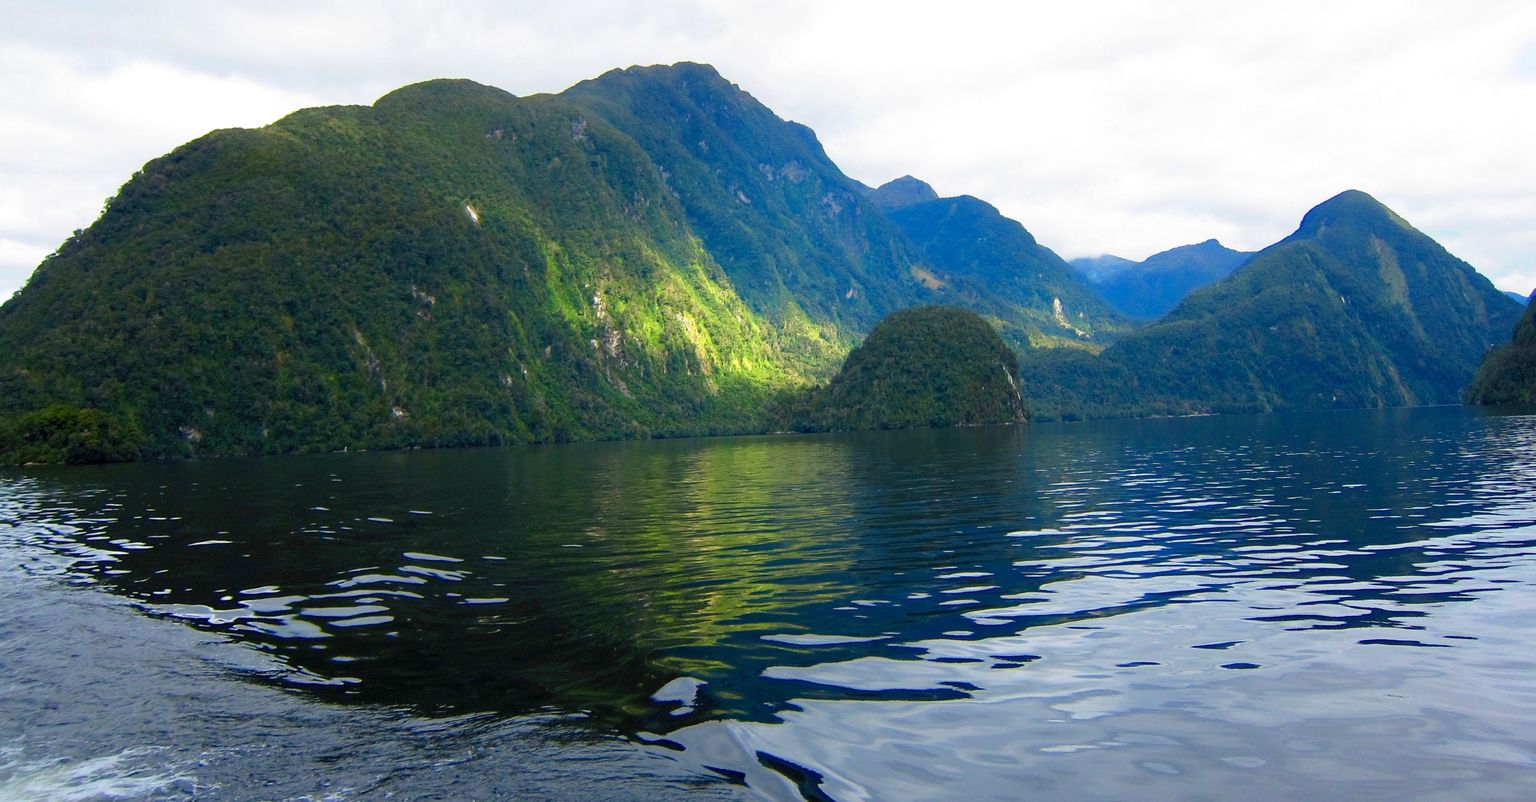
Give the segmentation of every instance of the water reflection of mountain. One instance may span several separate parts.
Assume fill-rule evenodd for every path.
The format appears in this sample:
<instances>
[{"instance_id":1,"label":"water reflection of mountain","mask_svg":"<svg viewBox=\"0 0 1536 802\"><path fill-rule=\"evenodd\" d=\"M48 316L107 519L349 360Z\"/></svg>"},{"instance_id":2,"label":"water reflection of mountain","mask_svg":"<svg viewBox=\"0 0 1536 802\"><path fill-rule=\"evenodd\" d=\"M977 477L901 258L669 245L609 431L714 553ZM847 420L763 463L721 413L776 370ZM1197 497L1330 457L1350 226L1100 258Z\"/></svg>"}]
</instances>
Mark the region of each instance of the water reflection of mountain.
<instances>
[{"instance_id":1,"label":"water reflection of mountain","mask_svg":"<svg viewBox=\"0 0 1536 802\"><path fill-rule=\"evenodd\" d=\"M1262 644L1284 633L1348 631L1351 643L1456 645L1417 627L1446 604L1484 599L1532 539L1535 430L1526 418L1481 418L1457 409L1115 422L802 437L669 441L150 464L39 472L7 479L4 517L15 536L73 563L73 570L164 615L183 618L273 653L294 670L281 679L326 698L407 706L425 713L587 711L623 729L664 732L704 719L773 722L814 702L922 703L979 700L1068 673L1138 667L1265 667L1279 658ZM1176 622L1143 638L1145 621Z\"/></svg>"}]
</instances>

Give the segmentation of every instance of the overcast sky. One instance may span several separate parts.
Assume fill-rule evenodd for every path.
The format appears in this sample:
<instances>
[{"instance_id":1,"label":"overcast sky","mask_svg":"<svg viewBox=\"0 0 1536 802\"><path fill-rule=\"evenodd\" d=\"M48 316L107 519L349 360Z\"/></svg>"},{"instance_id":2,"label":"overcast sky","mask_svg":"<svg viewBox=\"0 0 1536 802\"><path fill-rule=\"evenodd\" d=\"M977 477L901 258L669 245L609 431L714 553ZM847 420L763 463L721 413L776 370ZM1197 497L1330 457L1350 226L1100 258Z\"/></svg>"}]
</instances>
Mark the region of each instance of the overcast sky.
<instances>
[{"instance_id":1,"label":"overcast sky","mask_svg":"<svg viewBox=\"0 0 1536 802\"><path fill-rule=\"evenodd\" d=\"M0 0L0 298L8 297L73 229L89 226L108 197L142 164L214 128L264 125L301 106L371 102L394 87L434 77L467 77L520 95L556 91L617 66L706 61L779 113L811 126L846 174L873 185L910 172L946 195L972 194L993 203L1066 258L1110 252L1130 258L1213 237L1237 249L1258 249L1291 233L1306 209L1347 188L1367 190L1509 291L1536 289L1536 4L1528 0L1451 2L1176 2L992 3L650 0L646 2L315 2L40 3Z\"/></svg>"}]
</instances>

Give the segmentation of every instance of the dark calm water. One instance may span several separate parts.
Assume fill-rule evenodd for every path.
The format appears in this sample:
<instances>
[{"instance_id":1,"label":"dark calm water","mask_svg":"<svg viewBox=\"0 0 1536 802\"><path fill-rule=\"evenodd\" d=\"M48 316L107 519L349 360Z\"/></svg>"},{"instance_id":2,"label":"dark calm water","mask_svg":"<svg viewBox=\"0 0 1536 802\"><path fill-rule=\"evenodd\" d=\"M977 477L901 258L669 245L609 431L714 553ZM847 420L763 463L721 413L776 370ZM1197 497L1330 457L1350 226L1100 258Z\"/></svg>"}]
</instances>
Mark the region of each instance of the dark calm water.
<instances>
[{"instance_id":1,"label":"dark calm water","mask_svg":"<svg viewBox=\"0 0 1536 802\"><path fill-rule=\"evenodd\" d=\"M0 473L0 799L771 799L852 800L1259 799L1524 800L1536 797L1536 417L1445 408L805 437L751 438L194 462Z\"/></svg>"}]
</instances>

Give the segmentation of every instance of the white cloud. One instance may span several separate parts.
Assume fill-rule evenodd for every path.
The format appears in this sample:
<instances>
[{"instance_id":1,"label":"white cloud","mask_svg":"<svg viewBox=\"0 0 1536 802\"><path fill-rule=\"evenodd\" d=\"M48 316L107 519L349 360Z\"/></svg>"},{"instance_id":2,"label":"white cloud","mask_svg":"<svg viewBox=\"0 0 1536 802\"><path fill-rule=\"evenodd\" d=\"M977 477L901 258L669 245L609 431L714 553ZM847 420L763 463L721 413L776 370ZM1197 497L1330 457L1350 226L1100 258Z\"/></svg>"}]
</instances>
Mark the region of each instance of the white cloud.
<instances>
[{"instance_id":1,"label":"white cloud","mask_svg":"<svg viewBox=\"0 0 1536 802\"><path fill-rule=\"evenodd\" d=\"M1308 207L1352 186L1372 192L1505 284L1536 284L1536 260L1520 225L1494 224L1491 203L1536 214L1536 161L1526 157L1536 118L1536 86L1512 68L1536 32L1536 14L1516 4L1479 6L1475 15L1444 4L1292 3L1262 7L1193 3L1096 4L1090 9L1037 14L1032 7L957 31L954 17L923 26L903 25L898 12L842 49L839 63L813 63L831 44L822 40L797 49L799 79L826 75L818 95L842 106L820 111L835 124L815 124L834 157L853 175L874 182L910 171L945 191L981 195L1026 224L1043 241L1069 256L1111 251L1134 257L1212 235L1245 249L1261 247L1291 232ZM1450 198L1463 199L1454 219L1427 214Z\"/></svg>"},{"instance_id":2,"label":"white cloud","mask_svg":"<svg viewBox=\"0 0 1536 802\"><path fill-rule=\"evenodd\" d=\"M88 226L99 214L105 202L141 165L180 144L218 127L264 125L297 108L317 103L316 97L277 89L249 79L207 74L136 56L105 65L58 49L6 42L0 44L0 105L10 110L0 120L0 287L0 298L8 298L39 263L76 229Z\"/></svg>"},{"instance_id":3,"label":"white cloud","mask_svg":"<svg viewBox=\"0 0 1536 802\"><path fill-rule=\"evenodd\" d=\"M368 102L393 87L434 76L466 76L521 94L556 90L616 66L706 60L781 114L816 128L831 156L852 176L873 184L909 172L933 183L942 194L977 194L1025 224L1043 242L1069 257L1108 251L1131 257L1214 236L1235 247L1258 248L1289 234L1307 208L1348 187L1368 190L1509 290L1536 288L1536 160L1528 156L1536 130L1536 6L1503 0L1464 6L1435 2L1099 2L1094 4L865 2L752 4L678 0L673 2L489 3L234 3L115 5L2 4L8 28L0 37L0 241L0 298L8 295L22 262L52 250L74 228L90 224L104 199L142 163L211 128L262 124L303 105Z\"/></svg>"}]
</instances>

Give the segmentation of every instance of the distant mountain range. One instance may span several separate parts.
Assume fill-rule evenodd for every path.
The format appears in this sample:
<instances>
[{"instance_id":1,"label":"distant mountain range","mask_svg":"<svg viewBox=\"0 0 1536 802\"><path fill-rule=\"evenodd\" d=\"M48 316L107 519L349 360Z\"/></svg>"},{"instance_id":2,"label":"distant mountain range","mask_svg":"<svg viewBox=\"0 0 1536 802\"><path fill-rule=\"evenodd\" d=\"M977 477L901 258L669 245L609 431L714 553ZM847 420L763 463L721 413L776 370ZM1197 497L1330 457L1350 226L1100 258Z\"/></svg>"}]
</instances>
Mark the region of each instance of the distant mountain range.
<instances>
[{"instance_id":1,"label":"distant mountain range","mask_svg":"<svg viewBox=\"0 0 1536 802\"><path fill-rule=\"evenodd\" d=\"M1113 307L1129 317L1140 319L1155 319L1167 313L1192 291L1225 278L1249 259L1254 253L1231 250L1213 239L1198 244L1182 246L1158 253L1138 263L1112 255L1074 259L1070 264L1084 275Z\"/></svg>"},{"instance_id":2,"label":"distant mountain range","mask_svg":"<svg viewBox=\"0 0 1536 802\"><path fill-rule=\"evenodd\" d=\"M1228 278L1192 293L1165 317L1114 342L1097 359L1073 354L1028 354L1022 369L1026 391L1038 413L1067 416L1160 413L1175 414L1457 403L1484 353L1505 340L1521 309L1482 276L1366 193L1349 190L1308 211L1296 233L1256 254Z\"/></svg>"},{"instance_id":3,"label":"distant mountain range","mask_svg":"<svg viewBox=\"0 0 1536 802\"><path fill-rule=\"evenodd\" d=\"M1361 193L1347 193L1312 211L1296 235L1258 254L1231 276L1192 293L1161 321L1136 330L1082 275L989 204L972 197L944 198L910 175L873 190L841 174L808 127L785 121L704 64L617 70L558 94L521 98L469 81L430 81L393 91L372 105L303 109L265 128L217 130L149 163L129 180L95 223L62 245L0 311L0 459L54 461L476 444L761 431L785 426L784 410L835 373L847 353L889 313L941 303L975 311L1022 353L1023 393L1038 413L1063 416L1441 402L1458 396L1484 349L1505 339L1520 309L1469 268ZM1119 274L1145 274L1143 297L1183 292L1159 275L1210 275L1234 254L1212 241L1155 258Z\"/></svg>"}]
</instances>

